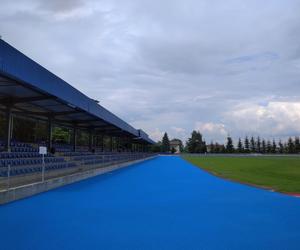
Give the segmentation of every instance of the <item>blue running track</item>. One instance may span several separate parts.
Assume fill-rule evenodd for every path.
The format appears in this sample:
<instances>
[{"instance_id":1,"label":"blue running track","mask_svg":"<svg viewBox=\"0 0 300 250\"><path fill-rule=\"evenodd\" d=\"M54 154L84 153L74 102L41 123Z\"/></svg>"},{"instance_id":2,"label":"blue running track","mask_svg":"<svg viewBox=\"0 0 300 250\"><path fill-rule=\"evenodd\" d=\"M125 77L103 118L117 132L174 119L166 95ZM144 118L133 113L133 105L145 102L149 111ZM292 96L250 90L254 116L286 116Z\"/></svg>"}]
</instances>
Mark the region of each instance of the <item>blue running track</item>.
<instances>
[{"instance_id":1,"label":"blue running track","mask_svg":"<svg viewBox=\"0 0 300 250\"><path fill-rule=\"evenodd\" d=\"M266 191L227 181L212 176L177 157L160 157L150 161L74 184L0 207L0 250L100 250L113 249L128 250L168 249L172 250L181 249L185 250L202 249L236 249L240 250L249 249L300 249L300 199Z\"/></svg>"}]
</instances>

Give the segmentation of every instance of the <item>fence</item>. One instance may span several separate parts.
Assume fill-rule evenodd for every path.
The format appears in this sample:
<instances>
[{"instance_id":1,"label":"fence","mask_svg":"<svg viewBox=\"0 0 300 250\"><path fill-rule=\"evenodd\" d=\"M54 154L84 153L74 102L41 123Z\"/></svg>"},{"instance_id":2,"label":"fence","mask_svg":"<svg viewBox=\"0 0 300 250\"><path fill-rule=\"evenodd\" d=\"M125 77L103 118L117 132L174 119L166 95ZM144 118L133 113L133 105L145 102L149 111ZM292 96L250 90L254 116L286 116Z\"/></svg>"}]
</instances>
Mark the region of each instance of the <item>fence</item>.
<instances>
[{"instance_id":1,"label":"fence","mask_svg":"<svg viewBox=\"0 0 300 250\"><path fill-rule=\"evenodd\" d=\"M8 164L4 167L0 167L0 190L7 190L11 188L39 182L43 182L48 180L76 173L85 172L89 170L109 167L114 165L148 158L155 155L154 154L148 153L103 153L99 154L88 154L72 156L57 157L51 159L59 159L61 160L50 163L46 160L42 160L41 164L21 166L12 166L12 164Z\"/></svg>"}]
</instances>

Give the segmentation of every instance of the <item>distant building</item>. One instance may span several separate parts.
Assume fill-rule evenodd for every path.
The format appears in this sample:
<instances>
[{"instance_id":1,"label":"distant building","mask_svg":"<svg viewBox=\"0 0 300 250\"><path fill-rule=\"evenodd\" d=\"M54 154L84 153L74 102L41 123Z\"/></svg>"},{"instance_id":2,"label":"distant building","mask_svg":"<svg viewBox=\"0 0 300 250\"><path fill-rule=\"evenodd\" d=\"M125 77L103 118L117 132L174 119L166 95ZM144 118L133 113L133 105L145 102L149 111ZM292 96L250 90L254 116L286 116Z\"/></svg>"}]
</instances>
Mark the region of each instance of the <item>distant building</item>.
<instances>
[{"instance_id":1,"label":"distant building","mask_svg":"<svg viewBox=\"0 0 300 250\"><path fill-rule=\"evenodd\" d=\"M209 144L205 147L207 148L207 152L210 153L214 150L214 145L210 144Z\"/></svg>"},{"instance_id":2,"label":"distant building","mask_svg":"<svg viewBox=\"0 0 300 250\"><path fill-rule=\"evenodd\" d=\"M174 149L176 154L179 154L181 152L182 146L183 145L181 140L177 139L172 139L170 142L170 149L172 150L173 147Z\"/></svg>"}]
</instances>

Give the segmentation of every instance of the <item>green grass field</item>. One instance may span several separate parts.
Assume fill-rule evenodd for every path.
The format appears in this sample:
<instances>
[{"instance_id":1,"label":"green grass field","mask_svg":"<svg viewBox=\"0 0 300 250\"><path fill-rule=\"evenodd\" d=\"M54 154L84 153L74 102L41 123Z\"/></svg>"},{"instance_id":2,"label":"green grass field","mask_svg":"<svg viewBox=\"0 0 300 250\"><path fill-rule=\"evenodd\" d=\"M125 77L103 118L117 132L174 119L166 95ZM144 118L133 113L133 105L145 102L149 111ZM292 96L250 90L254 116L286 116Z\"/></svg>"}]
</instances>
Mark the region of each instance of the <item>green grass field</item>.
<instances>
[{"instance_id":1,"label":"green grass field","mask_svg":"<svg viewBox=\"0 0 300 250\"><path fill-rule=\"evenodd\" d=\"M296 193L300 193L300 158L294 157L219 157L209 156L203 157L199 156L184 156L182 157L193 164L218 176L235 181L246 183L266 188L274 189L274 191Z\"/></svg>"}]
</instances>

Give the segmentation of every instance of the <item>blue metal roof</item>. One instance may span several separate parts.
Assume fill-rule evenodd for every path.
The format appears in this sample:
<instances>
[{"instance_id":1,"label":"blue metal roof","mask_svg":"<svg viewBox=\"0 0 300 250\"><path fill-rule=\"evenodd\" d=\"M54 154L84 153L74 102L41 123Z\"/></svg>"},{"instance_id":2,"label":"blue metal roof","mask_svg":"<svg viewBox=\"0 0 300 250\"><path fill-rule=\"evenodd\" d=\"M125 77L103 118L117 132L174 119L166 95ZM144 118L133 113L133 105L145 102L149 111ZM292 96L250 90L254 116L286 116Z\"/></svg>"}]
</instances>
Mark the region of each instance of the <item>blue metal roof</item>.
<instances>
[{"instance_id":1,"label":"blue metal roof","mask_svg":"<svg viewBox=\"0 0 300 250\"><path fill-rule=\"evenodd\" d=\"M141 129L138 129L139 135L139 137L143 140L148 142L152 144L156 143L155 142L149 138L148 134Z\"/></svg>"},{"instance_id":2,"label":"blue metal roof","mask_svg":"<svg viewBox=\"0 0 300 250\"><path fill-rule=\"evenodd\" d=\"M53 97L69 107L83 111L87 114L97 118L100 120L112 125L136 137L139 136L146 142L153 143L146 133L142 133L141 137L140 132L124 121L82 93L60 78L26 56L7 43L0 39L0 74L16 81L24 86L38 91L48 96ZM26 96L26 91L20 89L12 91L23 91L22 95Z\"/></svg>"}]
</instances>

